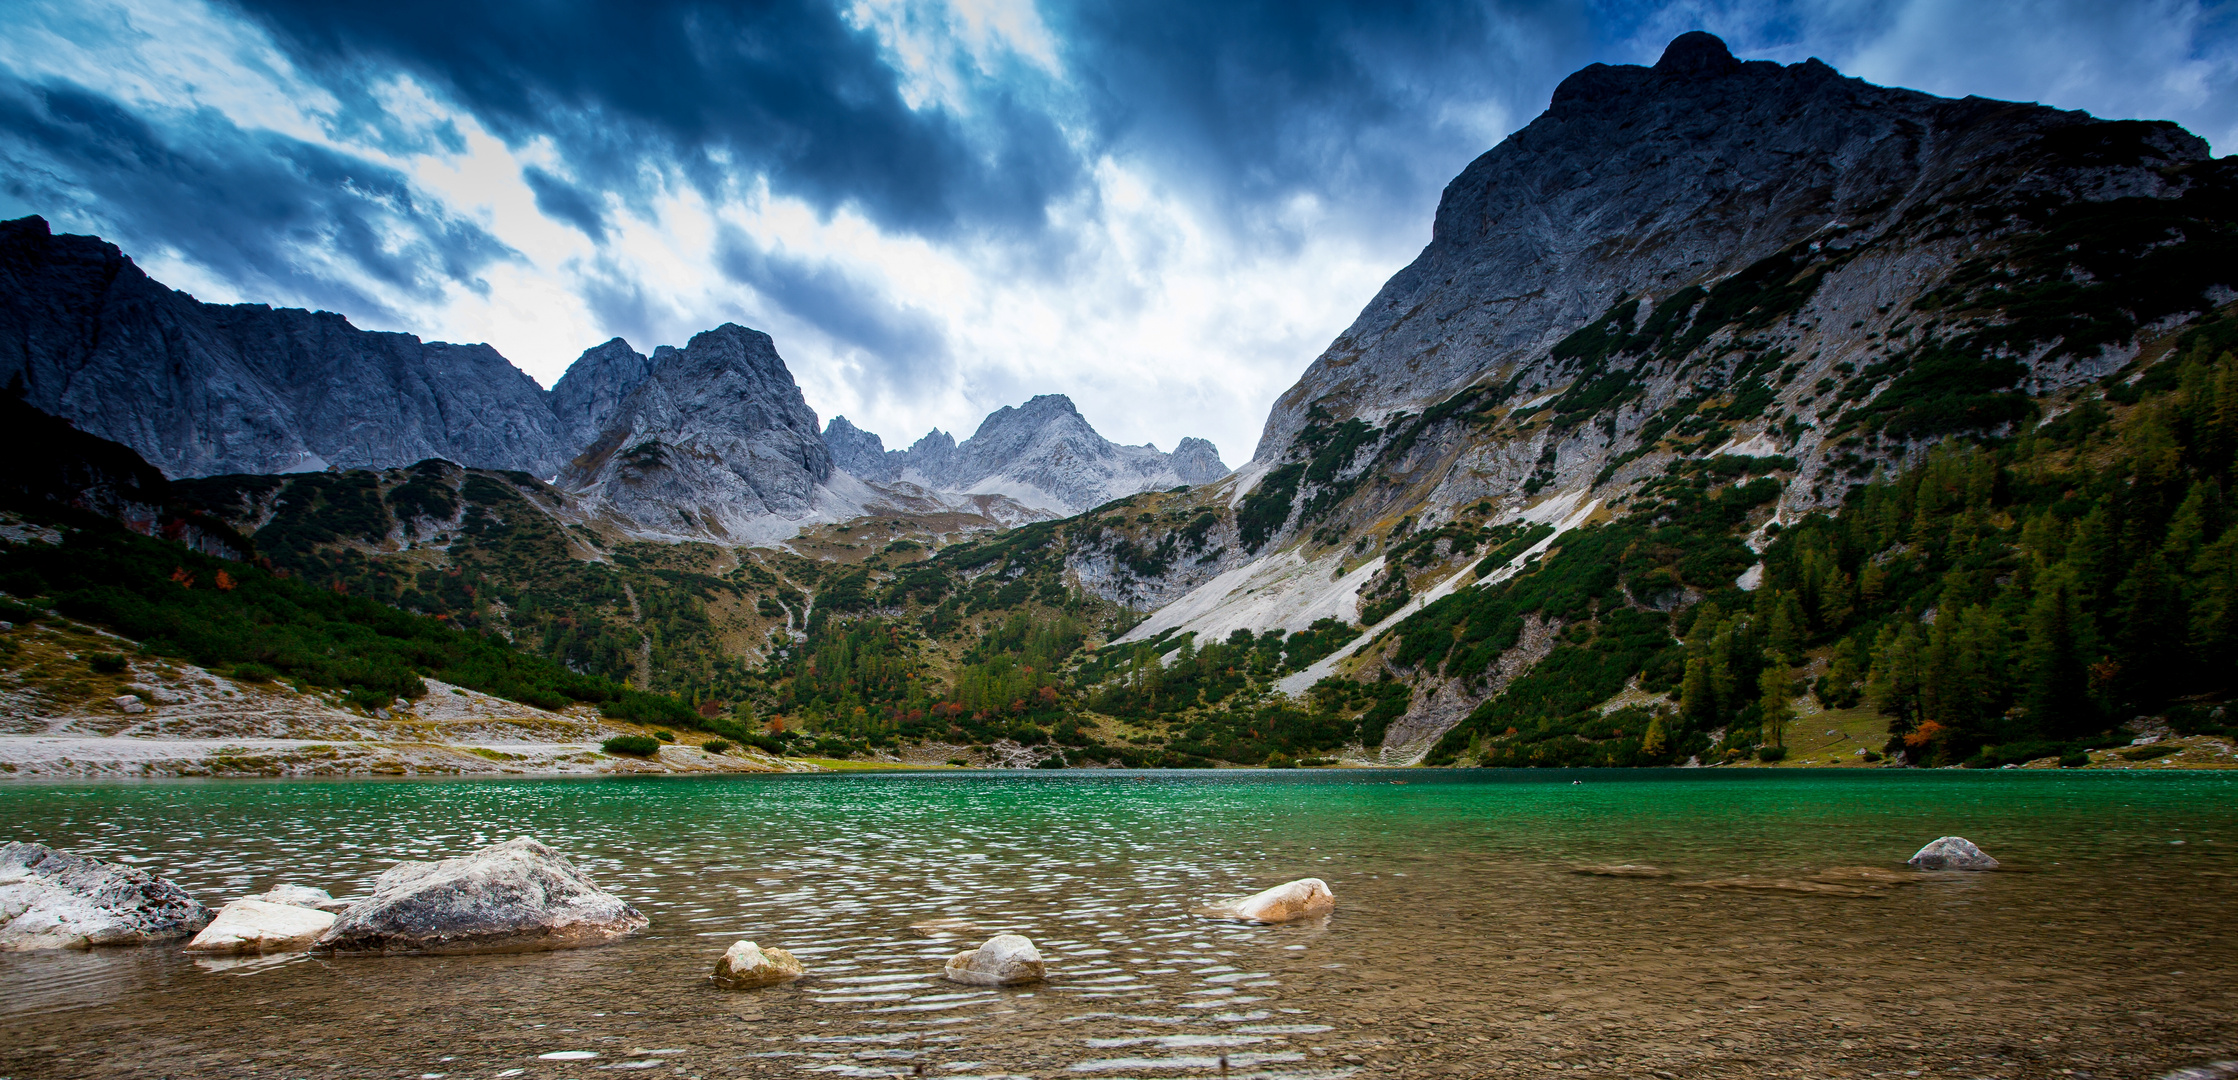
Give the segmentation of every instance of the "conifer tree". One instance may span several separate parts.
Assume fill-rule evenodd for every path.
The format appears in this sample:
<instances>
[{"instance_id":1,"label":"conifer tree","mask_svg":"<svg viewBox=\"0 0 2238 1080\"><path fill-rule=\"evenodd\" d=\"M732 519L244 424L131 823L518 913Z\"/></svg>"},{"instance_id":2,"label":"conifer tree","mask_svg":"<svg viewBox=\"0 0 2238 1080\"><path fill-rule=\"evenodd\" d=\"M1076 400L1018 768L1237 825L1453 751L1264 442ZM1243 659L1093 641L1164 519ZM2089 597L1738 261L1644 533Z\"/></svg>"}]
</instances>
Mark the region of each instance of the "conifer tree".
<instances>
[{"instance_id":1,"label":"conifer tree","mask_svg":"<svg viewBox=\"0 0 2238 1080\"><path fill-rule=\"evenodd\" d=\"M1790 682L1786 670L1778 664L1765 666L1759 677L1758 684L1763 736L1768 745L1784 748L1784 734L1794 715L1790 693Z\"/></svg>"}]
</instances>

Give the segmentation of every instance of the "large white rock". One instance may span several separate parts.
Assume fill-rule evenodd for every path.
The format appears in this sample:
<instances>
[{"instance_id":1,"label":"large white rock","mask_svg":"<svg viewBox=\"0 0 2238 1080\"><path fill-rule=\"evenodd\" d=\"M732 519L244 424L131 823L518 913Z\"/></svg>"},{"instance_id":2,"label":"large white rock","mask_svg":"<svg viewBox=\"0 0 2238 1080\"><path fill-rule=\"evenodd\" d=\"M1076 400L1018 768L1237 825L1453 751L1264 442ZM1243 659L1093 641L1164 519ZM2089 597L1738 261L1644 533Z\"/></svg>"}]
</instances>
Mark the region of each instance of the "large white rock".
<instances>
[{"instance_id":1,"label":"large white rock","mask_svg":"<svg viewBox=\"0 0 2238 1080\"><path fill-rule=\"evenodd\" d=\"M1026 937L1012 933L994 936L974 950L957 954L947 962L943 975L949 981L970 985L1005 986L1036 982L1046 978L1043 962L1034 944Z\"/></svg>"},{"instance_id":2,"label":"large white rock","mask_svg":"<svg viewBox=\"0 0 2238 1080\"><path fill-rule=\"evenodd\" d=\"M1331 911L1335 905L1335 898L1325 882L1317 878L1303 878L1279 885L1238 901L1214 907L1209 913L1219 917L1259 923L1283 923Z\"/></svg>"},{"instance_id":3,"label":"large white rock","mask_svg":"<svg viewBox=\"0 0 2238 1080\"><path fill-rule=\"evenodd\" d=\"M1965 838L1954 836L1943 836L1929 843L1908 860L1907 864L1920 870L1946 870L1985 871L1999 869L2000 863Z\"/></svg>"},{"instance_id":4,"label":"large white rock","mask_svg":"<svg viewBox=\"0 0 2238 1080\"><path fill-rule=\"evenodd\" d=\"M734 943L718 961L712 976L716 982L730 988L743 989L773 985L800 977L805 973L802 964L786 950L774 947L764 949L754 942L742 940Z\"/></svg>"},{"instance_id":5,"label":"large white rock","mask_svg":"<svg viewBox=\"0 0 2238 1080\"><path fill-rule=\"evenodd\" d=\"M257 953L299 951L307 948L336 921L336 915L312 908L251 898L233 901L221 908L215 919L185 946L186 951L208 953Z\"/></svg>"},{"instance_id":6,"label":"large white rock","mask_svg":"<svg viewBox=\"0 0 2238 1080\"><path fill-rule=\"evenodd\" d=\"M390 868L377 879L371 895L347 909L313 945L315 951L348 954L447 954L540 951L602 945L634 933L650 922L636 907L597 887L555 850L524 836L465 856L431 863L406 861Z\"/></svg>"},{"instance_id":7,"label":"large white rock","mask_svg":"<svg viewBox=\"0 0 2238 1080\"><path fill-rule=\"evenodd\" d=\"M336 900L325 890L314 887L286 884L280 884L256 896L247 898L273 904L281 904L330 912L339 912L351 906L351 901Z\"/></svg>"},{"instance_id":8,"label":"large white rock","mask_svg":"<svg viewBox=\"0 0 2238 1080\"><path fill-rule=\"evenodd\" d=\"M150 943L187 937L209 924L213 915L177 885L141 870L53 850L42 844L15 842L0 845L0 952Z\"/></svg>"}]
</instances>

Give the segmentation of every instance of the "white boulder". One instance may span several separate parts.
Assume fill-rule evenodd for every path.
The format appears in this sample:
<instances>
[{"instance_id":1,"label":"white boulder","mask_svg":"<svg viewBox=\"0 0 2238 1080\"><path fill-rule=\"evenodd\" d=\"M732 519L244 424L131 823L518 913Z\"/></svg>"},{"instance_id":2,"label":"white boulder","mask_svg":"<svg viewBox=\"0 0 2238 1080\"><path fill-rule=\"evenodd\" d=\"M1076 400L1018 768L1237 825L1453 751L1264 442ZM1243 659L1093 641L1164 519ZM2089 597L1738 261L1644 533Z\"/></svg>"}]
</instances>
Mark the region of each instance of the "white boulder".
<instances>
[{"instance_id":1,"label":"white boulder","mask_svg":"<svg viewBox=\"0 0 2238 1080\"><path fill-rule=\"evenodd\" d=\"M1029 939L1021 935L1005 934L993 937L974 950L957 954L947 962L943 975L946 980L968 985L1007 986L1037 982L1045 978L1045 969L1039 952Z\"/></svg>"},{"instance_id":2,"label":"white boulder","mask_svg":"<svg viewBox=\"0 0 2238 1080\"><path fill-rule=\"evenodd\" d=\"M1934 870L1985 871L1999 869L2000 863L1965 838L1954 836L1943 836L1931 842L1919 850L1906 864L1916 869Z\"/></svg>"},{"instance_id":3,"label":"white boulder","mask_svg":"<svg viewBox=\"0 0 2238 1080\"><path fill-rule=\"evenodd\" d=\"M137 696L126 694L112 698L112 704L125 714L138 714L147 712L147 707Z\"/></svg>"},{"instance_id":4,"label":"white boulder","mask_svg":"<svg viewBox=\"0 0 2238 1080\"><path fill-rule=\"evenodd\" d=\"M716 982L730 988L741 989L764 987L801 977L805 970L797 958L784 949L773 947L765 949L753 942L743 940L734 943L718 961L712 976Z\"/></svg>"},{"instance_id":5,"label":"white boulder","mask_svg":"<svg viewBox=\"0 0 2238 1080\"><path fill-rule=\"evenodd\" d=\"M1317 878L1303 878L1279 885L1238 901L1214 907L1207 913L1216 917L1268 924L1289 922L1330 911L1335 905L1335 897L1324 881Z\"/></svg>"},{"instance_id":6,"label":"white boulder","mask_svg":"<svg viewBox=\"0 0 2238 1080\"><path fill-rule=\"evenodd\" d=\"M224 906L213 921L185 946L186 951L204 953L257 953L299 951L305 949L336 921L336 915L313 908L253 899L237 900Z\"/></svg>"},{"instance_id":7,"label":"white boulder","mask_svg":"<svg viewBox=\"0 0 2238 1080\"><path fill-rule=\"evenodd\" d=\"M57 851L37 843L12 842L0 846L0 952L151 943L188 937L209 924L213 915L177 885L138 869Z\"/></svg>"},{"instance_id":8,"label":"white boulder","mask_svg":"<svg viewBox=\"0 0 2238 1080\"><path fill-rule=\"evenodd\" d=\"M339 912L353 905L350 901L334 899L326 890L314 887L286 884L279 884L259 895L247 898L273 904L280 904L331 912Z\"/></svg>"},{"instance_id":9,"label":"white boulder","mask_svg":"<svg viewBox=\"0 0 2238 1080\"><path fill-rule=\"evenodd\" d=\"M377 878L371 895L348 908L313 945L314 951L344 954L450 954L541 951L603 945L642 929L650 920L632 905L600 889L557 852L531 838L523 837L462 857L434 862L402 862Z\"/></svg>"}]
</instances>

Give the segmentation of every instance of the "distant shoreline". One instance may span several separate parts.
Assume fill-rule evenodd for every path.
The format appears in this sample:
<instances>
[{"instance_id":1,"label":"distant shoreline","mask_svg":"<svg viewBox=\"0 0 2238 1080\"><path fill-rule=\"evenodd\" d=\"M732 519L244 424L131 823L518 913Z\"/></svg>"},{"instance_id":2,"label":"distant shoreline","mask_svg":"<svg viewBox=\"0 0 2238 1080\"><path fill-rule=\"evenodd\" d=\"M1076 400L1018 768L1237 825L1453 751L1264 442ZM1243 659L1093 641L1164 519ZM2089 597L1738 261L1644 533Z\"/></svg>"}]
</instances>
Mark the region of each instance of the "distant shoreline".
<instances>
[{"instance_id":1,"label":"distant shoreline","mask_svg":"<svg viewBox=\"0 0 2238 1080\"><path fill-rule=\"evenodd\" d=\"M853 772L1016 773L1084 771L992 768L927 761L779 758L751 749L712 753L693 745L667 744L649 758L607 754L590 742L479 741L470 743L262 738L158 738L64 735L0 735L0 780L70 780L212 778L551 778L650 775L752 775ZM2164 740L2178 750L2145 760L2125 760L2121 748L2092 753L2092 764L2079 771L2165 772L2238 769L2238 748L2225 739L2204 736ZM1185 772L1456 771L1410 766L1344 763L1291 770L1236 766ZM1895 771L1865 763L1765 765L1749 762L1709 766L1721 769ZM1582 777L1609 770L1578 768L1543 771ZM2057 765L2048 759L2021 767L2040 771ZM1670 771L1700 771L1665 766Z\"/></svg>"}]
</instances>

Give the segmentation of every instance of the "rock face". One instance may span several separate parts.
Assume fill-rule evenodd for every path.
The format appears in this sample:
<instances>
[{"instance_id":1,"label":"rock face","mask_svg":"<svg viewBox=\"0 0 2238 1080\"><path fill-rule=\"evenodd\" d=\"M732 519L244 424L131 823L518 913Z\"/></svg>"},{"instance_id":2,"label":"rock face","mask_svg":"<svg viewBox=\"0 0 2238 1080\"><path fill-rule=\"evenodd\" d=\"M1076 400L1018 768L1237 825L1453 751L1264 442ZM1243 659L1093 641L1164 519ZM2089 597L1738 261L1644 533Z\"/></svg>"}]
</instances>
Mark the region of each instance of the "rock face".
<instances>
[{"instance_id":1,"label":"rock face","mask_svg":"<svg viewBox=\"0 0 2238 1080\"><path fill-rule=\"evenodd\" d=\"M617 415L623 401L652 374L655 360L637 352L619 336L584 352L567 370L551 390L549 401L567 455L578 453L596 441L608 421ZM656 348L656 355L675 352L672 348Z\"/></svg>"},{"instance_id":2,"label":"rock face","mask_svg":"<svg viewBox=\"0 0 2238 1080\"><path fill-rule=\"evenodd\" d=\"M1218 914L1243 921L1272 924L1293 921L1333 910L1336 900L1325 882L1317 878L1306 878L1284 883L1228 905L1215 909Z\"/></svg>"},{"instance_id":3,"label":"rock face","mask_svg":"<svg viewBox=\"0 0 2238 1080\"><path fill-rule=\"evenodd\" d=\"M29 403L86 431L131 446L170 477L322 470L326 467L397 466L436 456L479 467L524 469L548 476L566 456L542 388L488 346L426 342L407 334L362 331L337 314L253 305L210 305L154 282L115 246L93 237L52 234L45 220L34 217L0 223L0 385L21 379Z\"/></svg>"},{"instance_id":4,"label":"rock face","mask_svg":"<svg viewBox=\"0 0 2238 1080\"><path fill-rule=\"evenodd\" d=\"M1985 871L1999 869L2000 863L1964 837L1946 836L1931 842L1919 850L1906 864L1916 869L1934 870Z\"/></svg>"},{"instance_id":5,"label":"rock face","mask_svg":"<svg viewBox=\"0 0 2238 1080\"><path fill-rule=\"evenodd\" d=\"M188 937L211 923L212 914L177 885L137 869L65 853L34 843L13 842L0 846L0 951L21 951L159 942Z\"/></svg>"},{"instance_id":6,"label":"rock face","mask_svg":"<svg viewBox=\"0 0 2238 1080\"><path fill-rule=\"evenodd\" d=\"M233 901L221 909L214 920L185 946L186 951L218 954L296 951L307 948L336 922L336 914L314 908L251 898Z\"/></svg>"},{"instance_id":7,"label":"rock face","mask_svg":"<svg viewBox=\"0 0 2238 1080\"><path fill-rule=\"evenodd\" d=\"M1004 934L993 937L974 950L957 954L947 962L942 976L949 981L970 985L999 986L1020 985L1040 981L1046 977L1042 957L1031 941L1020 935Z\"/></svg>"},{"instance_id":8,"label":"rock face","mask_svg":"<svg viewBox=\"0 0 2238 1080\"><path fill-rule=\"evenodd\" d=\"M1445 189L1428 247L1392 279L1273 409L1255 460L1275 461L1304 427L1315 404L1338 418L1430 405L1503 365L1527 365L1549 389L1559 383L1551 347L1628 296L1641 298L1643 321L1655 303L1696 282L1709 283L1817 236L1825 249L1854 249L1926 204L1965 205L1967 189L2010 178L2008 155L2047 134L2097 123L2086 114L1976 98L1950 99L1848 79L1814 58L1794 65L1737 60L1715 36L1695 31L1675 39L1655 67L1589 65L1560 83L1546 112L1472 163ZM2089 198L2170 194L2183 184L2154 174L2152 165L2204 160L2208 147L2172 124L2142 134L2146 160L2089 180ZM1947 268L1957 260L1941 252L1892 276L1898 280ZM2032 181L2042 191L2062 178L2043 175Z\"/></svg>"},{"instance_id":9,"label":"rock face","mask_svg":"<svg viewBox=\"0 0 2238 1080\"><path fill-rule=\"evenodd\" d=\"M832 457L820 437L818 422L767 335L732 323L694 336L686 349L656 349L650 374L627 395L596 441L561 474L562 486L592 493L593 499L652 531L682 537L718 536L740 540L777 538L792 531L782 524L813 518L825 497L823 486L833 473Z\"/></svg>"},{"instance_id":10,"label":"rock face","mask_svg":"<svg viewBox=\"0 0 2238 1080\"><path fill-rule=\"evenodd\" d=\"M317 951L345 954L448 954L540 951L602 945L629 935L650 923L635 907L596 887L558 852L524 836L462 857L434 862L402 862L380 875L370 896L349 908L313 945Z\"/></svg>"},{"instance_id":11,"label":"rock face","mask_svg":"<svg viewBox=\"0 0 2238 1080\"><path fill-rule=\"evenodd\" d=\"M933 431L906 450L887 451L879 438L835 417L822 436L838 466L870 482L908 481L936 491L1005 495L1025 505L1058 513L1073 514L1127 494L1216 481L1229 472L1210 441L1186 437L1170 455L1151 446L1123 446L1100 436L1065 395L1041 395L1018 407L1004 407L989 415L972 437L959 444L947 432Z\"/></svg>"},{"instance_id":12,"label":"rock face","mask_svg":"<svg viewBox=\"0 0 2238 1080\"><path fill-rule=\"evenodd\" d=\"M718 961L712 976L717 983L732 989L747 989L779 984L803 976L804 968L796 958L784 949L772 947L764 949L751 941L738 941L733 944Z\"/></svg>"},{"instance_id":13,"label":"rock face","mask_svg":"<svg viewBox=\"0 0 2238 1080\"><path fill-rule=\"evenodd\" d=\"M900 479L908 456L907 451L886 451L879 436L856 427L843 416L835 416L827 424L821 437L836 466L863 480L876 483L891 482Z\"/></svg>"}]
</instances>

